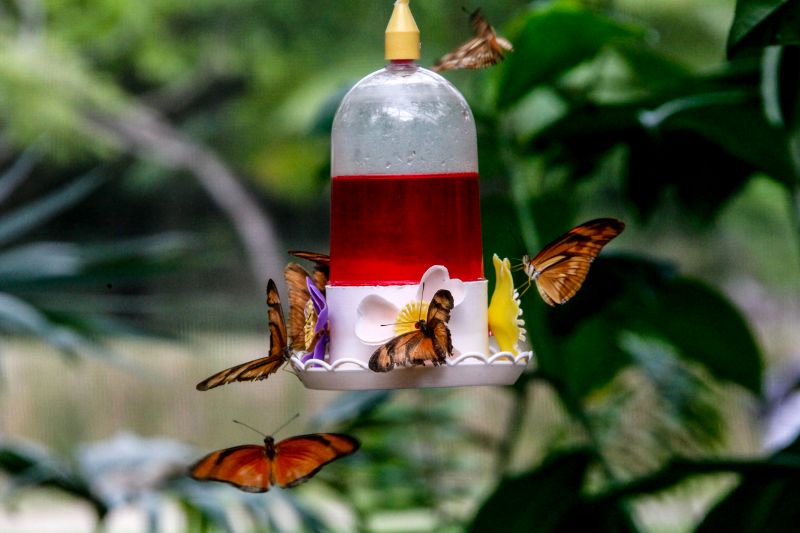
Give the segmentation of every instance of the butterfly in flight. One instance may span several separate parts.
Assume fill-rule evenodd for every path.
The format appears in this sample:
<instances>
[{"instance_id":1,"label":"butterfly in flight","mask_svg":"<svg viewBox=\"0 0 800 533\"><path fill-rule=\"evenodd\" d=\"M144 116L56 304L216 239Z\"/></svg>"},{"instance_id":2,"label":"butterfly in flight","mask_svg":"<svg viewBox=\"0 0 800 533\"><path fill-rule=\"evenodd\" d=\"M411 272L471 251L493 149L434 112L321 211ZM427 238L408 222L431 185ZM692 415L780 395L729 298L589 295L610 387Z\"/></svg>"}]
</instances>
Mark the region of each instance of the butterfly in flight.
<instances>
[{"instance_id":1,"label":"butterfly in flight","mask_svg":"<svg viewBox=\"0 0 800 533\"><path fill-rule=\"evenodd\" d=\"M470 24L474 33L474 37L460 45L456 49L439 59L431 68L435 72L458 69L479 69L493 65L503 60L506 52L513 51L513 46L508 40L497 35L495 30L483 16L479 8L470 15Z\"/></svg>"},{"instance_id":2,"label":"butterfly in flight","mask_svg":"<svg viewBox=\"0 0 800 533\"><path fill-rule=\"evenodd\" d=\"M369 367L374 372L386 372L391 370L396 366L412 366L423 365L430 361L435 367L445 363L447 357L452 356L453 348L451 338L451 334L447 325L450 319L450 313L454 306L454 301L452 295L448 290L443 289L436 292L428 307L426 318L418 320L415 324L415 330L398 335L380 347L370 356Z\"/></svg>"},{"instance_id":3,"label":"butterfly in flight","mask_svg":"<svg viewBox=\"0 0 800 533\"><path fill-rule=\"evenodd\" d=\"M311 297L309 290L306 284L306 278L310 277L318 290L325 296L325 287L328 281L330 260L329 256L320 253L291 250L289 254L315 263L314 273L310 275L299 263L291 262L284 268L284 276L287 286L289 307L288 322L289 344L292 349L300 351L312 351L320 336L307 332L313 306L309 305Z\"/></svg>"},{"instance_id":4,"label":"butterfly in flight","mask_svg":"<svg viewBox=\"0 0 800 533\"><path fill-rule=\"evenodd\" d=\"M533 259L526 255L522 258L522 264L517 268L523 270L528 279L523 294L534 281L541 296L548 305L553 306L566 303L581 287L588 273L591 264L606 244L624 230L625 225L622 221L612 218L599 218L584 223L570 230L547 245Z\"/></svg>"},{"instance_id":5,"label":"butterfly in flight","mask_svg":"<svg viewBox=\"0 0 800 533\"><path fill-rule=\"evenodd\" d=\"M270 342L269 355L226 369L211 376L196 385L197 390L205 391L218 386L238 381L256 381L265 379L278 370L291 356L291 351L287 344L287 332L280 299L274 280L270 279L267 286L267 296Z\"/></svg>"},{"instance_id":6,"label":"butterfly in flight","mask_svg":"<svg viewBox=\"0 0 800 533\"><path fill-rule=\"evenodd\" d=\"M190 477L200 481L217 481L230 484L245 492L260 493L265 492L275 485L284 488L294 487L313 477L325 465L335 460L353 453L361 447L358 440L348 435L333 433L315 433L287 438L276 443L272 436L264 435L263 445L243 445L215 451L205 456L190 467Z\"/></svg>"}]
</instances>

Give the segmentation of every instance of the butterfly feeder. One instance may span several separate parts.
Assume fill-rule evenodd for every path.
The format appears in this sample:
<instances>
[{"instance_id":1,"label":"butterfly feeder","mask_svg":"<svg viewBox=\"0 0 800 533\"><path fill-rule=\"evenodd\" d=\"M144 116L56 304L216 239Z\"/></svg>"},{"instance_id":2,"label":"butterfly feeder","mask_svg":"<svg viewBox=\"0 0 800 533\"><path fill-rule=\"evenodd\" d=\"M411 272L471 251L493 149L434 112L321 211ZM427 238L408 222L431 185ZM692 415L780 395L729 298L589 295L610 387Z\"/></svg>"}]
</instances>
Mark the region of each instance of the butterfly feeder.
<instances>
[{"instance_id":1,"label":"butterfly feeder","mask_svg":"<svg viewBox=\"0 0 800 533\"><path fill-rule=\"evenodd\" d=\"M488 284L484 276L480 215L476 130L473 115L463 96L446 79L414 62L420 57L419 32L406 0L397 0L386 31L386 67L363 78L346 94L336 114L332 130L332 166L330 259L310 256L329 277L323 291L309 282L315 312L326 314L328 330L320 319L310 328L325 337L328 352L294 353L290 363L306 387L314 389L375 389L514 384L533 356L519 345L519 309L509 275L504 295L492 304L508 323L496 325L507 338L490 338ZM498 276L505 275L508 265L498 262Z\"/></svg>"}]
</instances>

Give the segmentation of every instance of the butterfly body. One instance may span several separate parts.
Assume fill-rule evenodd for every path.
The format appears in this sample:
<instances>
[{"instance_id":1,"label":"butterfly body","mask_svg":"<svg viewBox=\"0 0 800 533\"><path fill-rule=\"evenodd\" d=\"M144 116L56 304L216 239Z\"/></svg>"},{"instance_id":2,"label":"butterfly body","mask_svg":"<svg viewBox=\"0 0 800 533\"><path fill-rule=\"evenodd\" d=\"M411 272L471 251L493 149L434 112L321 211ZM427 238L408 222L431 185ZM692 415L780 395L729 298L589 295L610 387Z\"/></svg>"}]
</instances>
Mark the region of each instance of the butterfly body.
<instances>
[{"instance_id":1,"label":"butterfly body","mask_svg":"<svg viewBox=\"0 0 800 533\"><path fill-rule=\"evenodd\" d=\"M210 453L195 463L190 469L190 476L201 481L217 481L227 483L247 492L265 492L276 485L282 488L294 487L313 477L324 465L359 450L360 442L351 436L333 433L316 433L291 437L276 443L273 437L265 436L263 445L244 445L220 450Z\"/></svg>"},{"instance_id":2,"label":"butterfly body","mask_svg":"<svg viewBox=\"0 0 800 533\"><path fill-rule=\"evenodd\" d=\"M415 330L398 335L380 347L370 356L369 367L374 372L387 372L398 366L420 366L428 363L437 366L445 363L447 358L451 356L453 352L452 337L447 324L450 318L450 313L454 306L452 294L444 288L435 294L429 305L426 318L418 320L415 324Z\"/></svg>"},{"instance_id":3,"label":"butterfly body","mask_svg":"<svg viewBox=\"0 0 800 533\"><path fill-rule=\"evenodd\" d=\"M541 296L547 304L553 306L565 303L577 293L586 278L591 264L604 246L624 230L625 225L622 221L612 218L599 218L581 224L548 244L533 258L526 254L522 259L522 269L528 279L528 284L535 282Z\"/></svg>"}]
</instances>

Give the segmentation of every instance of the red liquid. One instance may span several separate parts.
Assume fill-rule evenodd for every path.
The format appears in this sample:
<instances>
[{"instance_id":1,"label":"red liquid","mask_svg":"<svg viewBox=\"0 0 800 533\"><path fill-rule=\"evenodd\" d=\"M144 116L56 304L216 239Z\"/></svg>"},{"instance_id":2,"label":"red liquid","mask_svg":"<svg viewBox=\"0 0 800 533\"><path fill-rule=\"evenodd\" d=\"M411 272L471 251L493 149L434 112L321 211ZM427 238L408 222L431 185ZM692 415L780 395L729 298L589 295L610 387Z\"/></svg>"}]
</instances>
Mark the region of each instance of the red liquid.
<instances>
[{"instance_id":1,"label":"red liquid","mask_svg":"<svg viewBox=\"0 0 800 533\"><path fill-rule=\"evenodd\" d=\"M386 285L418 283L423 273L432 265L441 264L448 268L451 277L469 281L483 279L478 174L425 174L421 175L393 175L337 176L332 178L331 215L331 283L335 285Z\"/></svg>"}]
</instances>

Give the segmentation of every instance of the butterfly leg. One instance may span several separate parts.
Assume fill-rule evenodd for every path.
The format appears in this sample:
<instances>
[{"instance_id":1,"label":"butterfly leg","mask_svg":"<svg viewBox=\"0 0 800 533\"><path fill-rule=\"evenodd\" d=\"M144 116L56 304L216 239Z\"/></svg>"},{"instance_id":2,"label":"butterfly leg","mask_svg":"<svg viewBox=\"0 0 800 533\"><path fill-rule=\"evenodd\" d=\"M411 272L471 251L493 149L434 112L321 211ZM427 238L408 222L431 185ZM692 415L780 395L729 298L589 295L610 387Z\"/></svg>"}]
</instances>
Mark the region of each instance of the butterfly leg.
<instances>
[{"instance_id":1,"label":"butterfly leg","mask_svg":"<svg viewBox=\"0 0 800 533\"><path fill-rule=\"evenodd\" d=\"M528 290L531 286L532 285L532 281L531 277L527 277L527 280L517 289L519 292L519 297L521 298ZM519 289L523 289L520 292Z\"/></svg>"}]
</instances>

